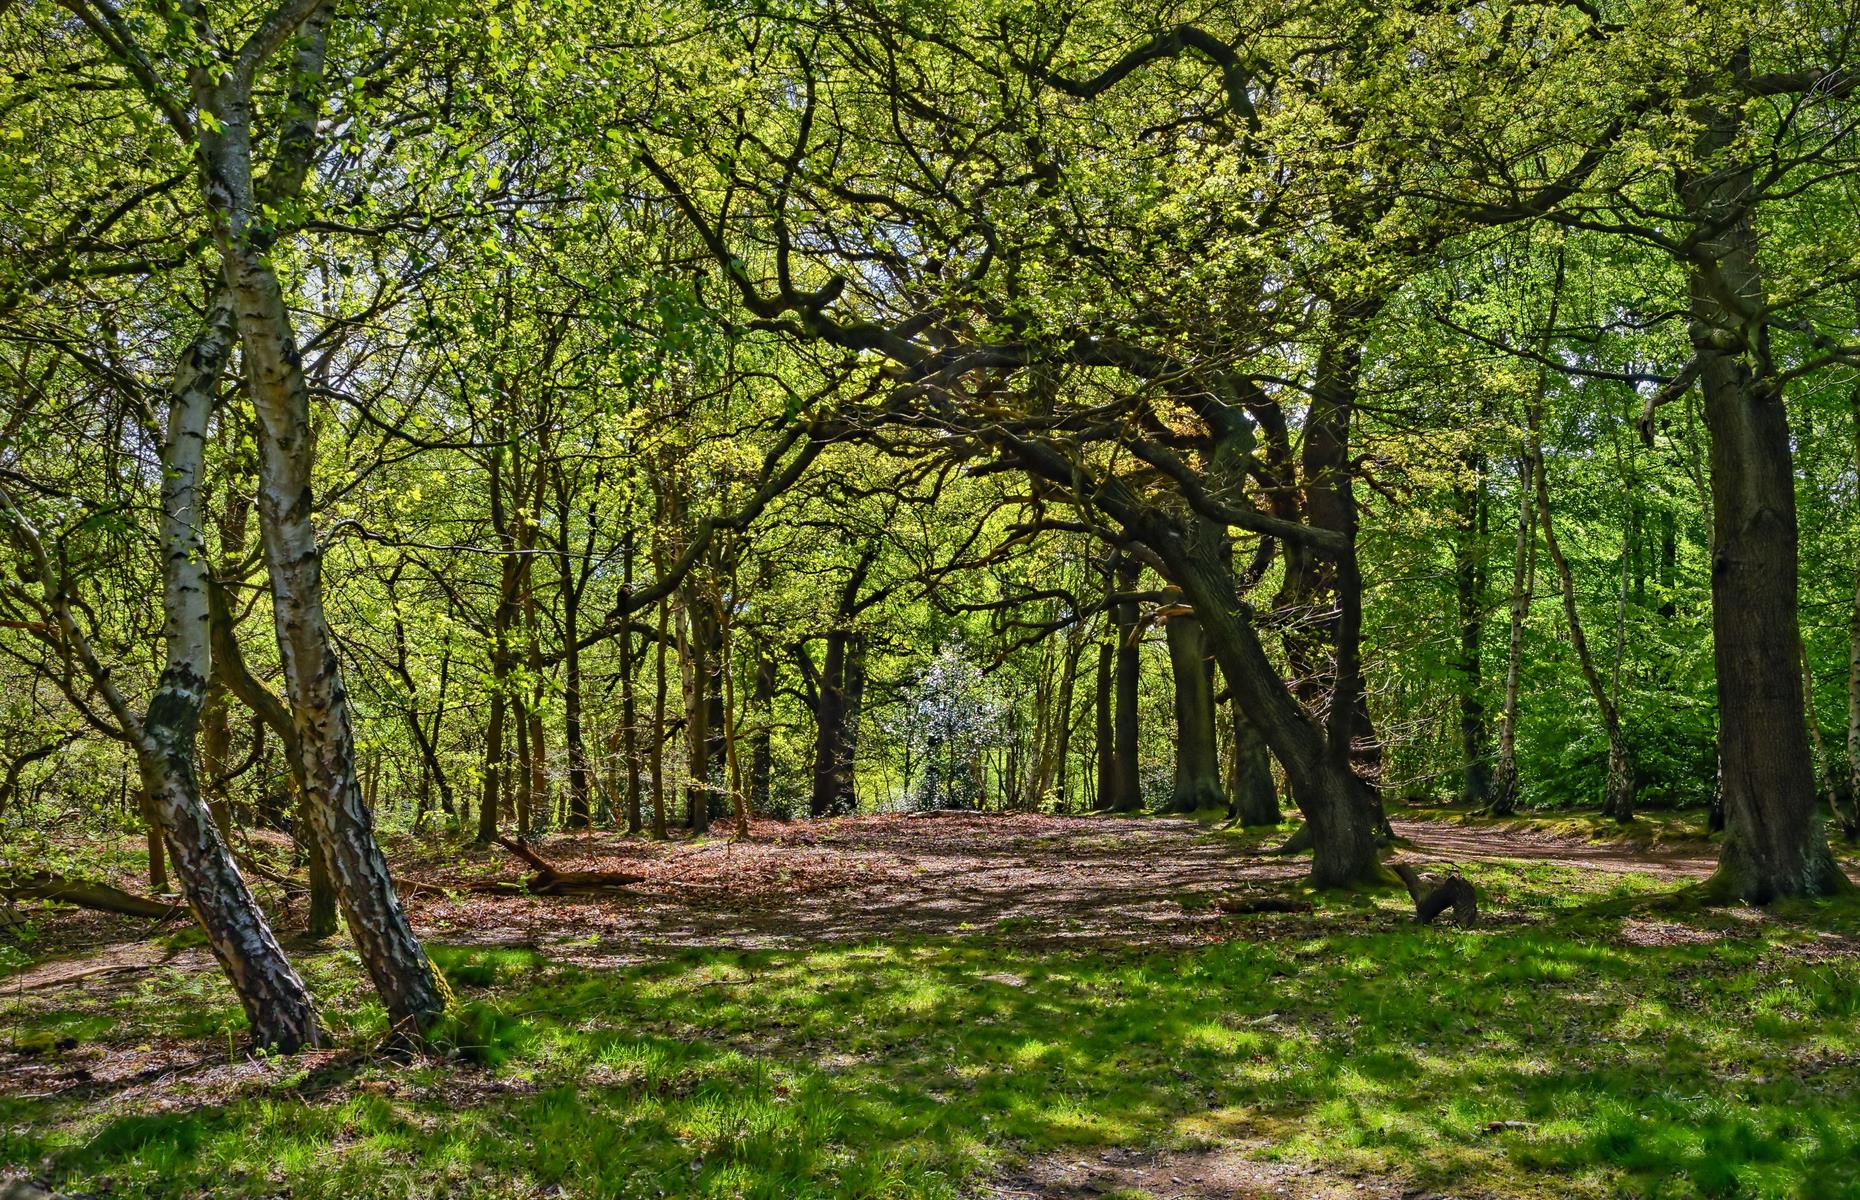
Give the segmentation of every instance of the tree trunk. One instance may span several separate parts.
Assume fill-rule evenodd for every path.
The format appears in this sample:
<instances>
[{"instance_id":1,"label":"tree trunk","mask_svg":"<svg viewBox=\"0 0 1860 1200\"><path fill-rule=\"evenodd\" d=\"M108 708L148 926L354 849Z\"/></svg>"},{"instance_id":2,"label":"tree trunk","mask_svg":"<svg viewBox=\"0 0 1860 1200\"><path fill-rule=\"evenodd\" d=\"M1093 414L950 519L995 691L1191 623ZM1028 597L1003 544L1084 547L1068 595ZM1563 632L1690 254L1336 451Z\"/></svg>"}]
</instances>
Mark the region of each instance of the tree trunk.
<instances>
[{"instance_id":1,"label":"tree trunk","mask_svg":"<svg viewBox=\"0 0 1860 1200\"><path fill-rule=\"evenodd\" d=\"M1849 622L1846 745L1848 774L1846 779L1847 809L1841 817L1844 836L1851 842L1860 838L1860 568L1856 568L1854 580L1854 593ZM1855 444L1854 464L1860 472L1860 385L1856 385L1850 393Z\"/></svg>"},{"instance_id":2,"label":"tree trunk","mask_svg":"<svg viewBox=\"0 0 1860 1200\"><path fill-rule=\"evenodd\" d=\"M727 782L734 836L745 839L749 833L749 812L740 767L736 713L735 674L733 670L733 624L719 594L714 603L712 612L718 634L719 677L722 693L721 715L723 723L722 747L724 758L724 777Z\"/></svg>"},{"instance_id":3,"label":"tree trunk","mask_svg":"<svg viewBox=\"0 0 1860 1200\"><path fill-rule=\"evenodd\" d=\"M231 305L216 295L205 328L189 348L171 389L169 423L163 451L163 536L166 663L143 725L139 758L150 811L161 828L183 890L215 956L233 984L251 1026L253 1043L289 1053L321 1041L313 1001L277 942L237 868L218 823L210 815L197 786L193 738L212 674L210 589L200 491L203 457L215 386L230 353L233 334Z\"/></svg>"},{"instance_id":4,"label":"tree trunk","mask_svg":"<svg viewBox=\"0 0 1860 1200\"><path fill-rule=\"evenodd\" d=\"M1837 818L1843 816L1840 795L1842 780L1828 754L1820 726L1816 703L1813 672L1805 643L1798 646L1801 666L1807 727L1815 761L1819 765L1826 805L1830 814Z\"/></svg>"},{"instance_id":5,"label":"tree trunk","mask_svg":"<svg viewBox=\"0 0 1860 1200\"><path fill-rule=\"evenodd\" d=\"M1204 636L1236 698L1252 718L1284 770L1295 802L1304 814L1313 852L1311 882L1318 887L1337 887L1388 879L1376 856L1380 808L1374 790L1357 774L1350 740L1333 737L1334 729L1290 694L1261 643L1251 607L1242 599L1230 549L1222 539L1191 531L1170 513L1141 499L1129 483L1113 475L1092 480L1086 499L1122 527L1125 536L1149 548L1199 615ZM1061 454L1030 440L1010 447L1022 467L1040 477L1075 487L1079 478L1077 467ZM1236 416L1219 434L1211 476L1222 479L1244 469L1240 461L1252 442ZM1348 542L1341 533L1319 529L1311 539L1333 549Z\"/></svg>"},{"instance_id":6,"label":"tree trunk","mask_svg":"<svg viewBox=\"0 0 1860 1200\"><path fill-rule=\"evenodd\" d=\"M1310 526L1341 535L1341 550L1320 550L1310 545L1286 544L1285 580L1279 602L1298 614L1286 627L1285 644L1295 673L1297 694L1311 713L1322 714L1328 740L1347 747L1350 760L1373 794L1381 775L1381 751L1368 722L1368 708L1361 668L1362 583L1356 545L1358 518L1353 487L1355 469L1350 444L1362 354L1368 327L1383 305L1379 298L1335 299L1331 305L1332 328L1320 348L1305 426L1301 469L1305 519ZM1375 799L1375 823L1382 824L1380 801Z\"/></svg>"},{"instance_id":7,"label":"tree trunk","mask_svg":"<svg viewBox=\"0 0 1860 1200\"><path fill-rule=\"evenodd\" d=\"M196 103L215 120L203 123L198 135L202 184L244 348L249 390L258 417L260 460L259 513L281 654L308 786L308 809L358 950L397 1031L419 1036L445 1007L432 969L400 906L358 788L348 701L322 606L320 549L313 524L309 392L283 292L271 260L255 246L253 226L258 217L251 162L251 80L236 70L220 77L210 66L197 66L192 74ZM296 74L321 75L322 33L300 39ZM328 8L312 17L315 32L327 30Z\"/></svg>"},{"instance_id":8,"label":"tree trunk","mask_svg":"<svg viewBox=\"0 0 1860 1200\"><path fill-rule=\"evenodd\" d=\"M621 768L625 778L624 799L626 830L631 836L642 832L641 775L637 730L636 666L632 649L634 638L629 631L623 635L622 676L622 707L620 728L616 731Z\"/></svg>"},{"instance_id":9,"label":"tree trunk","mask_svg":"<svg viewBox=\"0 0 1860 1200\"><path fill-rule=\"evenodd\" d=\"M652 837L662 841L668 837L667 808L665 801L664 756L665 722L668 695L667 652L669 621L669 600L661 597L658 606L655 691L648 760L652 793Z\"/></svg>"},{"instance_id":10,"label":"tree trunk","mask_svg":"<svg viewBox=\"0 0 1860 1200\"><path fill-rule=\"evenodd\" d=\"M534 773L531 766L533 753L530 738L532 724L526 709L527 705L524 695L518 694L511 697L510 704L516 735L516 759L514 769L514 808L519 839L527 841L533 834L534 800Z\"/></svg>"},{"instance_id":11,"label":"tree trunk","mask_svg":"<svg viewBox=\"0 0 1860 1200\"><path fill-rule=\"evenodd\" d=\"M232 804L221 781L231 765L229 758L232 737L229 710L224 688L216 672L212 678L200 722L199 745L201 773L207 781L203 789L211 815L223 841L230 844L233 836Z\"/></svg>"},{"instance_id":12,"label":"tree trunk","mask_svg":"<svg viewBox=\"0 0 1860 1200\"><path fill-rule=\"evenodd\" d=\"M151 893L161 894L169 891L169 886L161 818L154 806L153 797L144 784L139 790L138 808L145 822L145 838L148 882Z\"/></svg>"},{"instance_id":13,"label":"tree trunk","mask_svg":"<svg viewBox=\"0 0 1860 1200\"><path fill-rule=\"evenodd\" d=\"M582 715L582 675L579 646L579 614L581 589L570 584L570 566L568 554L565 548L561 560L563 604L564 674L563 706L565 743L568 759L568 828L585 829L591 824L589 798L590 785ZM566 544L567 534L565 528L561 538Z\"/></svg>"},{"instance_id":14,"label":"tree trunk","mask_svg":"<svg viewBox=\"0 0 1860 1200\"><path fill-rule=\"evenodd\" d=\"M1062 813L1069 811L1070 793L1070 756L1074 698L1079 661L1085 642L1075 640L1070 642L1065 652L1056 714L1057 724L1054 759L1053 792L1055 810Z\"/></svg>"},{"instance_id":15,"label":"tree trunk","mask_svg":"<svg viewBox=\"0 0 1860 1200\"><path fill-rule=\"evenodd\" d=\"M1139 716L1140 655L1139 650L1138 606L1135 600L1122 600L1116 606L1117 645L1114 682L1114 741L1110 808L1114 811L1128 813L1140 811L1143 804L1140 781ZM1126 594L1134 592L1140 580L1141 564L1127 556L1120 556L1115 568L1115 578L1119 592Z\"/></svg>"},{"instance_id":16,"label":"tree trunk","mask_svg":"<svg viewBox=\"0 0 1860 1200\"><path fill-rule=\"evenodd\" d=\"M1099 640L1094 690L1096 807L1101 810L1111 810L1115 799L1116 771L1114 752L1113 682L1115 654L1115 626L1107 612L1107 628Z\"/></svg>"},{"instance_id":17,"label":"tree trunk","mask_svg":"<svg viewBox=\"0 0 1860 1200\"><path fill-rule=\"evenodd\" d=\"M1227 806L1227 798L1222 789L1218 759L1213 693L1208 671L1209 664L1199 623L1191 612L1168 616L1164 627L1174 679L1174 705L1177 729L1173 789L1167 811L1184 813Z\"/></svg>"},{"instance_id":18,"label":"tree trunk","mask_svg":"<svg viewBox=\"0 0 1860 1200\"><path fill-rule=\"evenodd\" d=\"M686 825L694 833L708 832L711 782L711 740L709 726L711 711L708 694L710 672L699 627L701 606L694 589L689 589L680 616L682 654L686 687L687 753Z\"/></svg>"},{"instance_id":19,"label":"tree trunk","mask_svg":"<svg viewBox=\"0 0 1860 1200\"><path fill-rule=\"evenodd\" d=\"M1229 787L1231 816L1243 827L1277 825L1281 818L1279 800L1271 768L1270 752L1258 727L1248 719L1244 708L1236 698L1229 702L1233 739L1233 756Z\"/></svg>"},{"instance_id":20,"label":"tree trunk","mask_svg":"<svg viewBox=\"0 0 1860 1200\"><path fill-rule=\"evenodd\" d=\"M165 663L146 714L140 719L129 707L74 618L68 585L10 495L0 488L0 509L34 559L46 609L55 618L62 640L102 696L137 755L144 813L162 836L151 844L150 868L157 866L164 841L185 897L248 1017L254 1043L290 1052L318 1043L320 1036L310 996L279 947L210 814L198 784L194 741L211 674L212 620L200 496L201 467L214 387L231 341L230 309L216 298L206 326L183 358L171 387L169 420L162 452L162 554Z\"/></svg>"},{"instance_id":21,"label":"tree trunk","mask_svg":"<svg viewBox=\"0 0 1860 1200\"><path fill-rule=\"evenodd\" d=\"M1688 260L1692 343L1710 439L1714 656L1718 681L1719 746L1726 832L1718 868L1708 887L1719 896L1760 904L1787 897L1827 895L1850 886L1829 852L1813 784L1796 652L1799 643L1797 518L1791 444L1782 391L1770 350L1757 236L1749 207L1755 173L1748 163L1724 164L1736 150L1744 110L1730 102L1700 106L1699 172L1680 171L1679 195L1698 237ZM1735 56L1732 73L1748 73L1748 54Z\"/></svg>"},{"instance_id":22,"label":"tree trunk","mask_svg":"<svg viewBox=\"0 0 1860 1200\"><path fill-rule=\"evenodd\" d=\"M815 818L837 815L846 780L842 760L846 704L845 687L845 659L849 633L837 628L828 633L816 692L815 735L809 815Z\"/></svg>"},{"instance_id":23,"label":"tree trunk","mask_svg":"<svg viewBox=\"0 0 1860 1200\"><path fill-rule=\"evenodd\" d=\"M1483 454L1468 455L1467 467L1471 475L1470 485L1461 490L1462 509L1455 572L1459 622L1459 705L1462 770L1460 802L1480 807L1486 804L1491 790L1491 765L1488 757L1486 715L1484 706L1481 656L1486 596L1485 542L1486 534L1485 462Z\"/></svg>"},{"instance_id":24,"label":"tree trunk","mask_svg":"<svg viewBox=\"0 0 1860 1200\"><path fill-rule=\"evenodd\" d=\"M1490 813L1496 816L1505 816L1515 812L1518 789L1516 766L1516 739L1523 630L1534 588L1535 540L1531 533L1534 525L1534 458L1527 450L1518 459L1519 510L1514 549L1514 568L1509 607L1509 626L1504 695L1500 723L1498 759L1490 789Z\"/></svg>"},{"instance_id":25,"label":"tree trunk","mask_svg":"<svg viewBox=\"0 0 1860 1200\"><path fill-rule=\"evenodd\" d=\"M519 543L524 549L522 579L522 608L529 687L517 711L525 723L525 735L521 743L523 763L527 779L527 797L519 818L519 827L524 837L530 836L539 812L547 823L550 819L551 804L549 768L542 711L545 668L541 652L540 619L535 593L534 565L535 531L539 524L540 508L540 503L531 518L519 528ZM542 474L540 464L535 473Z\"/></svg>"},{"instance_id":26,"label":"tree trunk","mask_svg":"<svg viewBox=\"0 0 1860 1200\"><path fill-rule=\"evenodd\" d=\"M1356 772L1349 743L1334 741L1287 689L1269 659L1251 620L1251 610L1238 596L1229 553L1201 538L1192 542L1147 514L1122 485L1101 486L1096 498L1168 563L1179 585L1200 617L1203 633L1233 691L1234 698L1251 717L1285 771L1294 799L1305 819L1314 853L1310 881L1317 887L1345 887L1381 876L1376 845L1378 812L1374 791Z\"/></svg>"},{"instance_id":27,"label":"tree trunk","mask_svg":"<svg viewBox=\"0 0 1860 1200\"><path fill-rule=\"evenodd\" d=\"M757 814L769 814L771 801L773 704L776 691L775 663L766 646L759 641L755 648L755 674L752 695L752 704L757 714L756 724L751 738L750 805Z\"/></svg>"},{"instance_id":28,"label":"tree trunk","mask_svg":"<svg viewBox=\"0 0 1860 1200\"><path fill-rule=\"evenodd\" d=\"M1582 675L1601 717L1608 748L1607 772L1602 813L1624 823L1633 820L1635 798L1632 759L1615 705L1602 681L1587 642L1579 614L1572 571L1555 535L1537 419L1534 410L1530 420L1538 512L1545 548L1557 572L1572 643Z\"/></svg>"}]
</instances>

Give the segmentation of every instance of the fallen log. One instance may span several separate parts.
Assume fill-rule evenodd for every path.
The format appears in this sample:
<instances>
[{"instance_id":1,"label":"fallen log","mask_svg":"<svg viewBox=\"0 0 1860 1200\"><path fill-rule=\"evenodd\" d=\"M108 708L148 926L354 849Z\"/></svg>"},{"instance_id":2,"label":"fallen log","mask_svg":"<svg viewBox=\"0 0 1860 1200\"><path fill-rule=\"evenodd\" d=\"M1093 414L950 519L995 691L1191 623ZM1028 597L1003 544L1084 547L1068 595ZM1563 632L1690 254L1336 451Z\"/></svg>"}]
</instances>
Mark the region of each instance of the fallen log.
<instances>
[{"instance_id":1,"label":"fallen log","mask_svg":"<svg viewBox=\"0 0 1860 1200\"><path fill-rule=\"evenodd\" d=\"M31 872L12 876L0 881L0 895L10 900L31 899L54 901L92 910L153 919L164 919L185 911L185 906L179 902L163 901L126 892L111 885L94 881L74 880L48 872Z\"/></svg>"},{"instance_id":2,"label":"fallen log","mask_svg":"<svg viewBox=\"0 0 1860 1200\"><path fill-rule=\"evenodd\" d=\"M1395 863L1390 867L1403 881L1415 905L1417 923L1428 924L1450 908L1453 912L1456 923L1463 928L1471 928L1477 921L1476 892L1470 882L1455 871L1440 879L1424 878L1408 863Z\"/></svg>"},{"instance_id":3,"label":"fallen log","mask_svg":"<svg viewBox=\"0 0 1860 1200\"><path fill-rule=\"evenodd\" d=\"M1213 906L1221 913L1231 915L1260 914L1268 913L1283 914L1309 913L1314 911L1314 905L1311 901L1271 895L1234 895L1218 898Z\"/></svg>"},{"instance_id":4,"label":"fallen log","mask_svg":"<svg viewBox=\"0 0 1860 1200\"><path fill-rule=\"evenodd\" d=\"M496 881L473 884L470 891L492 894L524 894L550 896L608 893L629 894L634 890L629 885L644 882L645 876L617 871L568 871L559 869L522 842L498 836L497 843L533 868L535 872L522 881Z\"/></svg>"}]
</instances>

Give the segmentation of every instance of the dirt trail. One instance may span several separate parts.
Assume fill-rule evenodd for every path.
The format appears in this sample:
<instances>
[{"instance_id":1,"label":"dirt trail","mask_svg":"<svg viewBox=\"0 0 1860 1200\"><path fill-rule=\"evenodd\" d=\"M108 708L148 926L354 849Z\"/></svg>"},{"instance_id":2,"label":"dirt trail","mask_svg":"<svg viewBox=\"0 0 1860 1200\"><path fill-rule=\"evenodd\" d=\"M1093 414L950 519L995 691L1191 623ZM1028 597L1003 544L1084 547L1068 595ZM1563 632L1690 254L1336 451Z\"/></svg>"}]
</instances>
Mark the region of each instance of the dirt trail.
<instances>
[{"instance_id":1,"label":"dirt trail","mask_svg":"<svg viewBox=\"0 0 1860 1200\"><path fill-rule=\"evenodd\" d=\"M1042 945L1188 945L1200 940L1219 915L1177 902L1245 884L1291 880L1307 870L1302 862L1253 854L1228 840L1206 837L1191 820L1012 815L867 816L786 826L758 823L751 841L668 848L612 837L551 839L538 849L562 867L604 866L648 875L634 896L570 899L420 897L414 904L416 920L441 939L474 942L589 942L581 958L639 957L687 946L794 947L904 935L961 936L973 933Z\"/></svg>"},{"instance_id":2,"label":"dirt trail","mask_svg":"<svg viewBox=\"0 0 1860 1200\"><path fill-rule=\"evenodd\" d=\"M1426 858L1448 862L1516 860L1537 861L1614 873L1643 873L1678 881L1706 877L1717 863L1710 849L1682 850L1650 850L1622 842L1588 842L1522 830L1493 826L1465 826L1450 821L1432 820L1411 821L1396 819L1390 821L1397 835L1412 842L1417 853Z\"/></svg>"},{"instance_id":3,"label":"dirt trail","mask_svg":"<svg viewBox=\"0 0 1860 1200\"><path fill-rule=\"evenodd\" d=\"M982 936L1041 946L1139 945L1158 948L1203 943L1225 918L1198 900L1218 891L1281 884L1303 876L1309 861L1261 854L1231 839L1211 836L1189 819L947 814L928 816L880 815L789 825L758 823L751 841L662 845L608 835L551 838L538 848L561 867L619 869L645 876L635 894L582 899L449 897L425 893L411 901L421 931L443 941L547 946L551 954L594 963L655 956L678 948L717 945L789 948L903 935ZM1675 881L1704 876L1713 864L1707 856L1642 852L1628 845L1583 843L1505 828L1467 827L1440 821L1396 821L1397 832L1412 843L1406 857L1428 863L1531 859L1610 873L1644 872Z\"/></svg>"},{"instance_id":4,"label":"dirt trail","mask_svg":"<svg viewBox=\"0 0 1860 1200\"><path fill-rule=\"evenodd\" d=\"M1042 946L1138 945L1159 948L1201 944L1225 918L1200 901L1214 892L1287 883L1304 875L1309 861L1257 853L1234 839L1209 835L1191 820L940 813L932 816L879 815L790 824L757 821L750 840L656 843L612 834L556 835L538 846L559 867L617 869L643 877L630 894L579 898L487 897L443 889L488 875L516 879L525 869L505 858L483 861L468 870L396 866L400 878L437 886L409 889L406 900L420 934L439 942L546 946L552 957L611 964L701 946L790 948L900 936L977 936ZM1586 843L1513 829L1463 826L1439 820L1394 821L1412 859L1444 863L1526 859L1613 873L1642 872L1677 881L1708 875L1714 862L1702 852L1649 852L1624 844ZM175 955L140 937L142 925L120 921L121 936L90 952L42 961L0 982L0 993L115 990L152 970L205 968L205 953Z\"/></svg>"}]
</instances>

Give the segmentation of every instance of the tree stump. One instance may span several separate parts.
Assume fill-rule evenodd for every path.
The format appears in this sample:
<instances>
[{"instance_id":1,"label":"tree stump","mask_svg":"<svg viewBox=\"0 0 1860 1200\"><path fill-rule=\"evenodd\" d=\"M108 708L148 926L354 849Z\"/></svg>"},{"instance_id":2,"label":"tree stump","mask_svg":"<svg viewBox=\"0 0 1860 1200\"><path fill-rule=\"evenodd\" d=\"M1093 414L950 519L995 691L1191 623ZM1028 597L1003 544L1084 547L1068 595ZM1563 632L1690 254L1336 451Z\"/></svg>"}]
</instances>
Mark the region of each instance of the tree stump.
<instances>
[{"instance_id":1,"label":"tree stump","mask_svg":"<svg viewBox=\"0 0 1860 1200\"><path fill-rule=\"evenodd\" d=\"M1454 871L1441 878L1424 878L1408 863L1391 864L1391 868L1403 881L1415 905L1417 923L1428 924L1449 909L1453 910L1455 922L1462 928L1471 928L1478 919L1476 893L1470 882Z\"/></svg>"}]
</instances>

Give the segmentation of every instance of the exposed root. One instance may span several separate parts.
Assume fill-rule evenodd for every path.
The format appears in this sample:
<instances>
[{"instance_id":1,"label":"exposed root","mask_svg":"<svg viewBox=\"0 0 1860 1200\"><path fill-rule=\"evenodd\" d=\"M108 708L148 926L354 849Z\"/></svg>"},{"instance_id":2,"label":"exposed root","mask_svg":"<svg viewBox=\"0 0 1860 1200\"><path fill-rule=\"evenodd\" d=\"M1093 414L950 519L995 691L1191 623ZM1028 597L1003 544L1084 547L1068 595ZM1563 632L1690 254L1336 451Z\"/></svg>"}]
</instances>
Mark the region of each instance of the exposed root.
<instances>
[{"instance_id":1,"label":"exposed root","mask_svg":"<svg viewBox=\"0 0 1860 1200\"><path fill-rule=\"evenodd\" d=\"M474 884L470 890L481 893L496 894L557 896L576 894L629 894L633 892L631 885L643 882L643 875L614 871L566 871L558 869L522 842L499 836L497 843L534 868L534 873L521 882L502 881Z\"/></svg>"}]
</instances>

